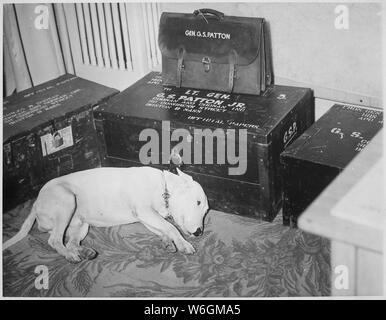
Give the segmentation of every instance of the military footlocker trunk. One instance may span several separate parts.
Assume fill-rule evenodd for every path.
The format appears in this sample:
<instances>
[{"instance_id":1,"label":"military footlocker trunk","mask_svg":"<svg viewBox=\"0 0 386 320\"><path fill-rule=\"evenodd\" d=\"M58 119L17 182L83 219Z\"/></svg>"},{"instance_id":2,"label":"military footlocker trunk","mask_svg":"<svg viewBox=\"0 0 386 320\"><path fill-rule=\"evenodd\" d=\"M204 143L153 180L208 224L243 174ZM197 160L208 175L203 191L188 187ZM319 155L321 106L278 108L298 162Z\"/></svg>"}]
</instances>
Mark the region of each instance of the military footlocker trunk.
<instances>
[{"instance_id":1,"label":"military footlocker trunk","mask_svg":"<svg viewBox=\"0 0 386 320\"><path fill-rule=\"evenodd\" d=\"M281 161L284 167L283 178L283 221L285 225L296 226L298 217L308 206L368 143L383 126L383 115L382 111L375 109L356 107L336 104L308 129L281 154Z\"/></svg>"},{"instance_id":2,"label":"military footlocker trunk","mask_svg":"<svg viewBox=\"0 0 386 320\"><path fill-rule=\"evenodd\" d=\"M271 221L278 212L281 202L281 170L279 160L280 151L314 122L314 103L313 94L310 89L281 86L271 86L264 96L235 95L203 90L197 90L163 86L161 74L150 73L132 86L94 110L94 116L96 128L101 142L104 166L138 166L148 164L158 167L168 168L171 151L182 158L183 170L194 177L203 187L208 197L211 208L242 215L247 215Z\"/></svg>"},{"instance_id":3,"label":"military footlocker trunk","mask_svg":"<svg viewBox=\"0 0 386 320\"><path fill-rule=\"evenodd\" d=\"M3 209L7 210L23 201L36 195L43 183L58 176L85 169L100 166L100 159L92 115L92 108L117 92L116 90L72 75L66 74L54 80L47 82L4 99L3 110Z\"/></svg>"}]
</instances>

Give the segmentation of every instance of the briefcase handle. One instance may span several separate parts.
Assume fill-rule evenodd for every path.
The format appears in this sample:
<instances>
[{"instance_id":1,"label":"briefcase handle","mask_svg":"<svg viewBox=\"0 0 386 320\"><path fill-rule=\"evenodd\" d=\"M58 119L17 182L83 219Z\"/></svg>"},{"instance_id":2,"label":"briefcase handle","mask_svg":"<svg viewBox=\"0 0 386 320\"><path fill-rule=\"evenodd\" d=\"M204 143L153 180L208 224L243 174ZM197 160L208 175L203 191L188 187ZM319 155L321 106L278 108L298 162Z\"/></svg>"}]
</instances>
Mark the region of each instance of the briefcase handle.
<instances>
[{"instance_id":1,"label":"briefcase handle","mask_svg":"<svg viewBox=\"0 0 386 320\"><path fill-rule=\"evenodd\" d=\"M198 9L193 12L193 15L196 16L202 15L204 18L207 17L213 17L217 19L217 20L221 20L223 19L225 15L221 12L213 9L205 8L201 8L203 9Z\"/></svg>"}]
</instances>

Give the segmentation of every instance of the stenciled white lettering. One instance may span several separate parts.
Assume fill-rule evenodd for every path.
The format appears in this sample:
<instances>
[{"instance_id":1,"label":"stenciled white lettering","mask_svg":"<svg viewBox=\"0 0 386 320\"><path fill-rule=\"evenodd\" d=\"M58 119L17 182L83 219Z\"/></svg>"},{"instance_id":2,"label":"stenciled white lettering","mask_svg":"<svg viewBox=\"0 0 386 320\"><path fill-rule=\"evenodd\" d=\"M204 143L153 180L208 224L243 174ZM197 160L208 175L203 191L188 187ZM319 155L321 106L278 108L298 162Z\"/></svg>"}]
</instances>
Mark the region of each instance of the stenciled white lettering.
<instances>
[{"instance_id":1,"label":"stenciled white lettering","mask_svg":"<svg viewBox=\"0 0 386 320\"><path fill-rule=\"evenodd\" d=\"M231 35L228 33L215 32L207 31L185 30L185 36L192 37L208 38L215 39L231 40Z\"/></svg>"}]
</instances>

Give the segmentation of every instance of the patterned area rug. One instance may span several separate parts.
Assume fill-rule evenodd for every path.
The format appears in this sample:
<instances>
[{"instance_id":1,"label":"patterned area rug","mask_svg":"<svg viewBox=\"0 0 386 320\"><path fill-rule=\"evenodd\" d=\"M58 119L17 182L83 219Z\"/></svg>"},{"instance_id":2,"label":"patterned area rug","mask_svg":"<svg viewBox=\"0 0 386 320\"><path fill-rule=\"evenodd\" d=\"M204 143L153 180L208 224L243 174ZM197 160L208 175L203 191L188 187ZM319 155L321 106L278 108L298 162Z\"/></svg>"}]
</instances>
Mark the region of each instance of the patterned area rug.
<instances>
[{"instance_id":1,"label":"patterned area rug","mask_svg":"<svg viewBox=\"0 0 386 320\"><path fill-rule=\"evenodd\" d=\"M281 214L273 223L261 222L248 218L212 211L207 215L204 235L191 241L197 250L196 255L188 256L178 253L170 253L164 247L159 237L151 233L139 223L109 228L91 228L84 242L98 251L99 255L96 259L74 265L69 263L52 249L47 242L48 234L39 232L35 225L28 237L3 252L3 296L57 296L96 297L106 296L119 297L203 297L311 296L329 295L330 263L330 246L327 240L304 232L298 229L291 229L281 224ZM3 215L3 235L4 241L16 233L31 209L32 200ZM35 280L38 275L34 269L41 264L47 266L49 273L49 282L48 289L35 289Z\"/></svg>"}]
</instances>

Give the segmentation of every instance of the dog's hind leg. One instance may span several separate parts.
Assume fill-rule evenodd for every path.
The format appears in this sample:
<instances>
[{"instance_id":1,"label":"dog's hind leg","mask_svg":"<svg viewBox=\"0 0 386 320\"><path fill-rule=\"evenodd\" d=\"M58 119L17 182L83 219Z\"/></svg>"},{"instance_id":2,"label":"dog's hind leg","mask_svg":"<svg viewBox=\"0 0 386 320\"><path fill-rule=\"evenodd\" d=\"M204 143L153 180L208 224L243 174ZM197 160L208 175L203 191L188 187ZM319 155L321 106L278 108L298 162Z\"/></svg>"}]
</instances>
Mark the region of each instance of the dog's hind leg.
<instances>
[{"instance_id":1,"label":"dog's hind leg","mask_svg":"<svg viewBox=\"0 0 386 320\"><path fill-rule=\"evenodd\" d=\"M72 250L70 250L64 246L63 241L63 236L66 229L71 216L69 217L62 217L55 219L54 226L50 233L50 236L48 240L49 245L57 251L57 252L63 256L69 261L73 263L80 262L81 260L78 254Z\"/></svg>"},{"instance_id":2,"label":"dog's hind leg","mask_svg":"<svg viewBox=\"0 0 386 320\"><path fill-rule=\"evenodd\" d=\"M69 238L68 243L67 241L66 247L70 250L75 252L79 255L81 259L85 259L89 260L93 259L97 256L97 252L93 249L85 246L80 245L81 241L85 238L88 232L89 228L89 224L83 222L76 214L72 219L67 231Z\"/></svg>"},{"instance_id":3,"label":"dog's hind leg","mask_svg":"<svg viewBox=\"0 0 386 320\"><path fill-rule=\"evenodd\" d=\"M51 212L50 216L54 217L52 220L52 229L50 232L50 236L48 240L49 245L56 250L59 254L63 256L69 261L73 263L81 261L80 257L76 252L69 250L65 247L63 243L65 230L66 230L75 211L76 207L76 200L74 195L59 187L59 188L50 192L51 198L45 203L45 207L44 209Z\"/></svg>"}]
</instances>

